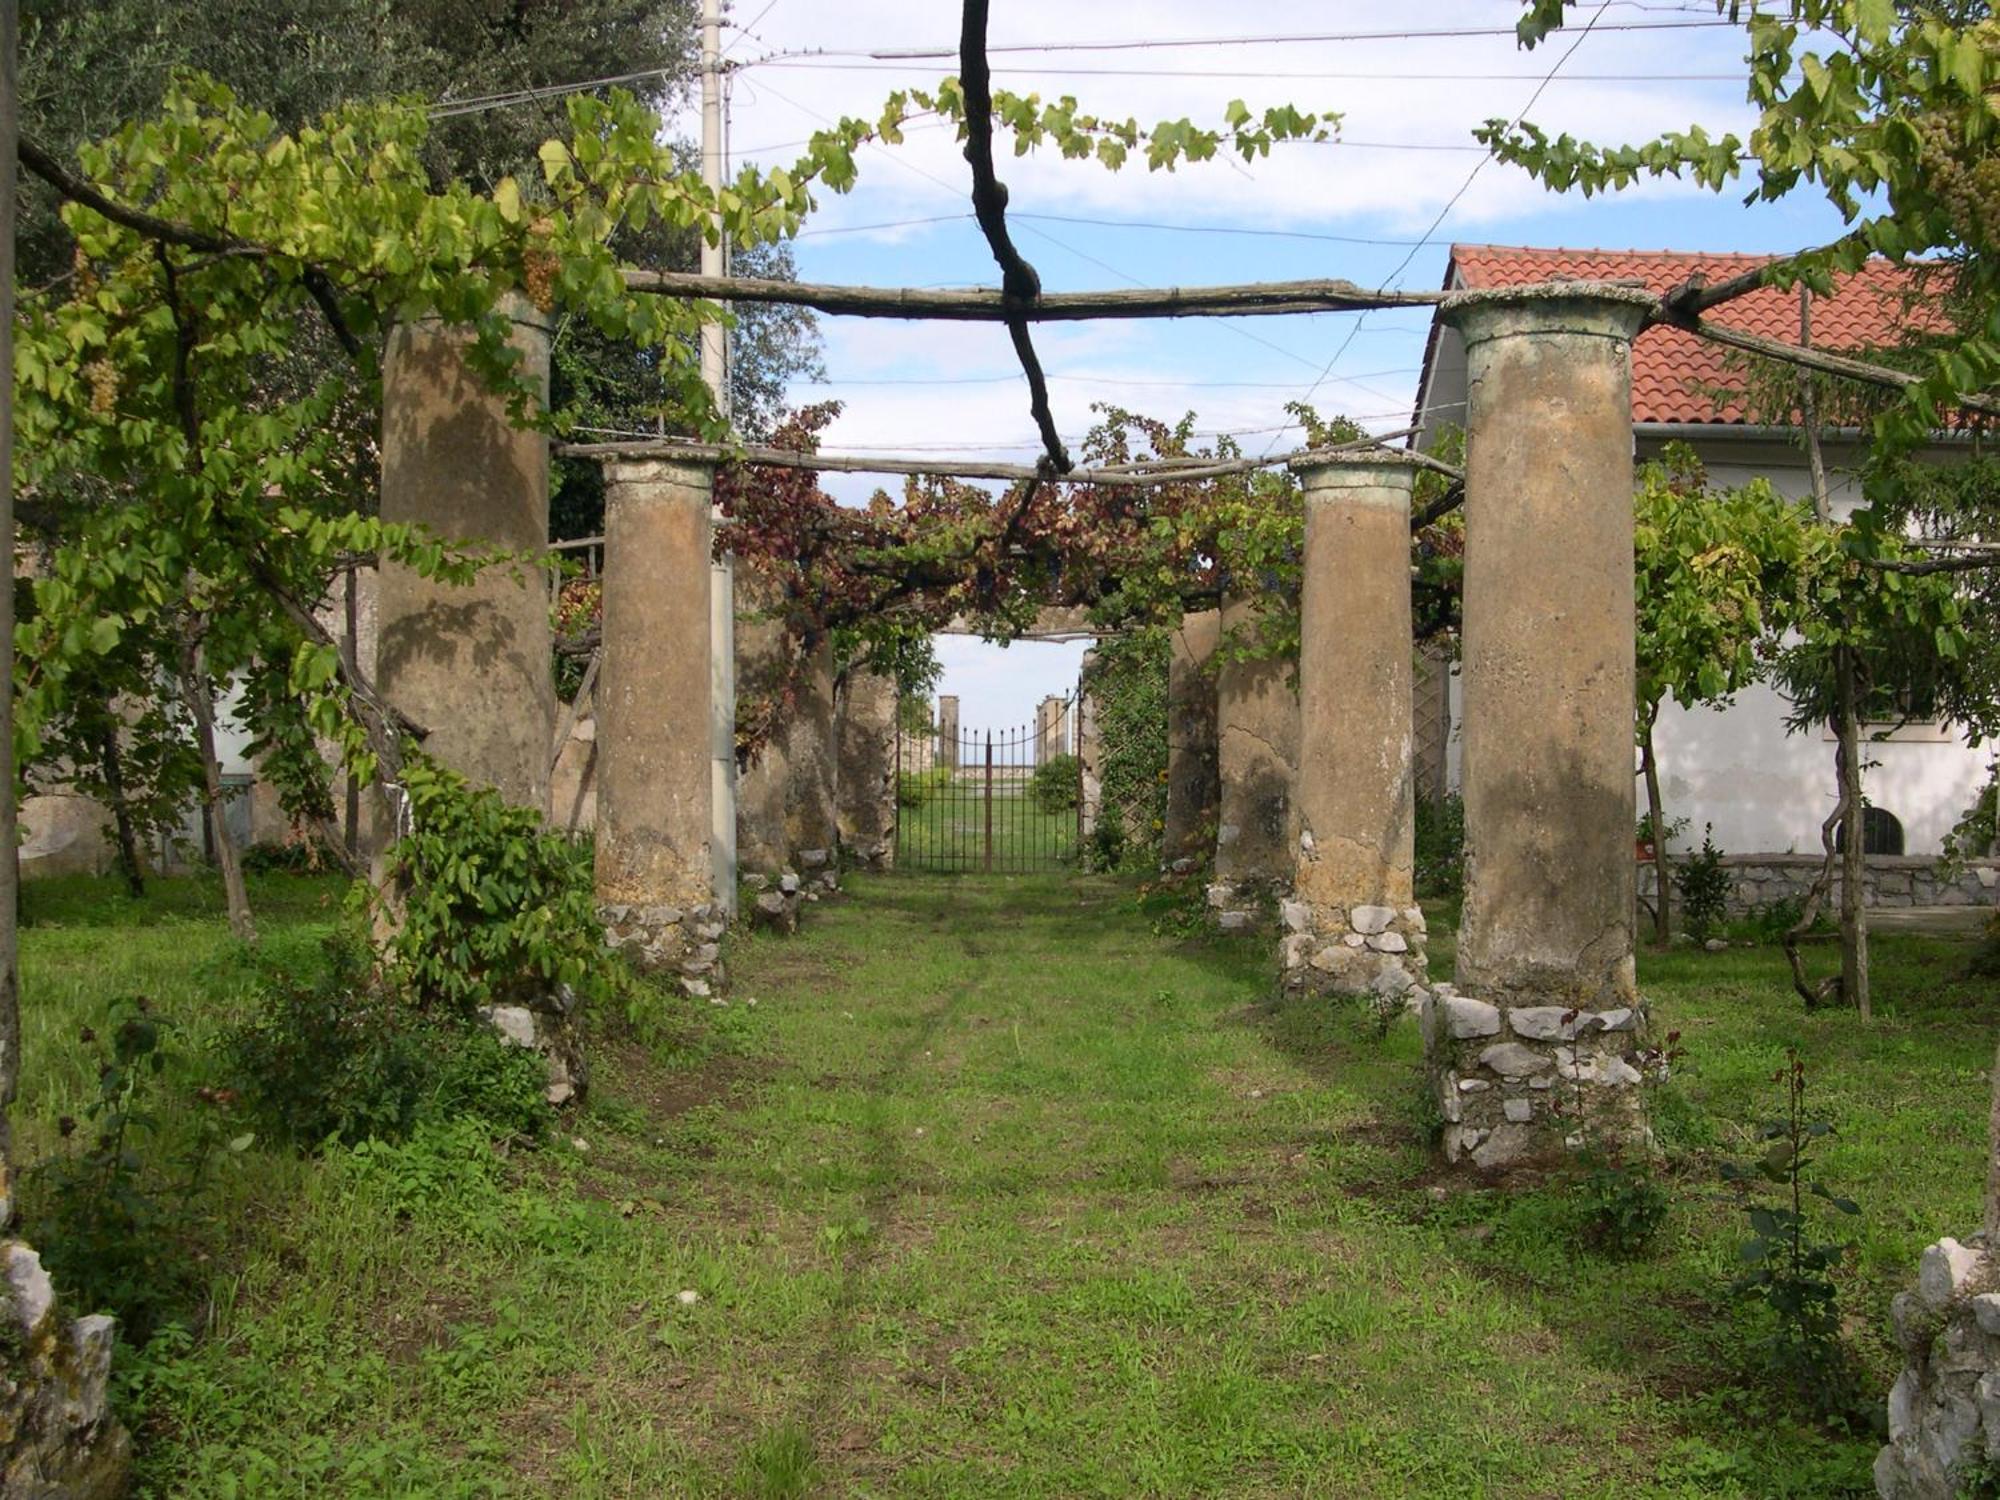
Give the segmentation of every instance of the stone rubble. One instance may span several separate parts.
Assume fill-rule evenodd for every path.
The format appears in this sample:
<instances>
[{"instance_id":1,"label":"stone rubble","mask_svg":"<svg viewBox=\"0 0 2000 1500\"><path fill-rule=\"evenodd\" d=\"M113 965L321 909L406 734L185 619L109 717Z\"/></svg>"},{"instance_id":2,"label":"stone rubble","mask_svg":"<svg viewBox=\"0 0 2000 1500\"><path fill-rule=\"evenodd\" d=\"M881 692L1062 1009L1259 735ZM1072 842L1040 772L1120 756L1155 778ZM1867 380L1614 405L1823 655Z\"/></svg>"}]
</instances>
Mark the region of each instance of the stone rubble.
<instances>
[{"instance_id":1,"label":"stone rubble","mask_svg":"<svg viewBox=\"0 0 2000 1500\"><path fill-rule=\"evenodd\" d=\"M38 1252L19 1240L0 1241L1 1298L0 1327L0 1493L12 1500L111 1500L128 1492L130 1459L130 1437L110 1409L106 1390L116 1333L115 1320L102 1314L66 1320Z\"/></svg>"},{"instance_id":2,"label":"stone rubble","mask_svg":"<svg viewBox=\"0 0 2000 1500\"><path fill-rule=\"evenodd\" d=\"M1548 1005L1504 1006L1459 994L1451 984L1436 984L1423 994L1419 1012L1439 1108L1445 1122L1442 1146L1448 1161L1468 1160L1485 1171L1517 1165L1544 1151L1557 1139L1572 1150L1583 1143L1581 1114L1591 1110L1593 1124L1607 1124L1620 1139L1646 1141L1638 1050L1640 1014L1630 1005L1591 1011Z\"/></svg>"},{"instance_id":3,"label":"stone rubble","mask_svg":"<svg viewBox=\"0 0 2000 1500\"><path fill-rule=\"evenodd\" d=\"M2000 1462L2000 1261L1989 1255L1984 1234L1974 1233L1963 1244L1949 1236L1926 1248L1920 1259L1915 1289L1899 1293L1890 1304L1894 1334L1907 1362L1888 1397L1888 1441L1874 1461L1874 1478L1880 1500L1955 1500L1974 1471Z\"/></svg>"}]
</instances>

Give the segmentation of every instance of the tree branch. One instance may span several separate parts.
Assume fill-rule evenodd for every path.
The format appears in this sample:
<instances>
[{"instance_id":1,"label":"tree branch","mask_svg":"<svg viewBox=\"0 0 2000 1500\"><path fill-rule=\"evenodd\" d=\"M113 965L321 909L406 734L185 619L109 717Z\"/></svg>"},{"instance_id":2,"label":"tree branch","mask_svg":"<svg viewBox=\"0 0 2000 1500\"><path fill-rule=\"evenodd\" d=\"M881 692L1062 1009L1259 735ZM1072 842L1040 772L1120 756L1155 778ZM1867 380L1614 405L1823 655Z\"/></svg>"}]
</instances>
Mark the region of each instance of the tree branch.
<instances>
[{"instance_id":1,"label":"tree branch","mask_svg":"<svg viewBox=\"0 0 2000 1500\"><path fill-rule=\"evenodd\" d=\"M1009 191L997 178L992 155L992 103L986 45L988 0L963 0L960 50L966 143L962 152L973 174L972 199L975 217L1002 272L1002 294L1011 304L1034 303L1042 295L1039 276L1013 243L1004 218ZM1045 375L1033 345L1026 319L1016 310L1006 319L1011 340L1029 384L1031 412L1042 438L1049 467L1059 475L1074 467L1054 422Z\"/></svg>"}]
</instances>

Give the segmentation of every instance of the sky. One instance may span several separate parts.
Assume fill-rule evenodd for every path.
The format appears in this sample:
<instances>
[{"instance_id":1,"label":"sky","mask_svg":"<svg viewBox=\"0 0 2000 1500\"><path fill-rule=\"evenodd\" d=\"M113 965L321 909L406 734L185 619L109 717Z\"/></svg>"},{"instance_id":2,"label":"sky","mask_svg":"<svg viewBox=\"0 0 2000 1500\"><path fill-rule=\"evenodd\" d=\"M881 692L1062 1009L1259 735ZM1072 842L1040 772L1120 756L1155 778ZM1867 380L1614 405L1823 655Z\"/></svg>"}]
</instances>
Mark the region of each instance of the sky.
<instances>
[{"instance_id":1,"label":"sky","mask_svg":"<svg viewBox=\"0 0 2000 1500\"><path fill-rule=\"evenodd\" d=\"M1742 31L1720 25L1703 0L1584 0L1571 27L1529 53L1511 35L1520 0L1417 0L1400 6L1243 0L1226 7L1186 0L1015 1L994 7L988 44L997 88L1075 98L1097 116L1219 124L1232 99L1341 114L1338 143L1282 145L1252 165L1233 158L1151 173L1139 159L1117 173L1043 152L1018 158L996 141L1014 238L1051 291L1341 276L1368 286L1437 288L1453 241L1544 246L1780 251L1831 238L1838 216L1807 192L1779 205L1744 206L1742 189L1718 195L1671 181L1596 199L1549 194L1517 170L1486 160L1471 131L1486 119L1519 117L1607 145L1697 123L1747 134ZM1074 446L1104 400L1172 420L1193 411L1200 431L1229 431L1253 455L1299 445L1284 404L1299 399L1383 433L1408 425L1429 321L1424 309L1266 318L1041 325L1034 330L1059 427ZM892 89L931 86L956 71L957 5L935 0L735 0L726 33L731 161L789 164L813 131L842 115L874 118ZM822 446L838 453L918 453L1031 462L1038 451L1026 389L1003 326L822 318L826 381L794 384L791 400L844 403ZM802 279L882 286L994 286L998 272L968 209L968 175L951 129L919 119L899 147L864 147L852 192L825 194L795 247ZM997 646L945 637L939 650L968 730L1026 725L1040 697L1072 688L1083 645ZM830 475L828 491L858 502L878 481Z\"/></svg>"}]
</instances>

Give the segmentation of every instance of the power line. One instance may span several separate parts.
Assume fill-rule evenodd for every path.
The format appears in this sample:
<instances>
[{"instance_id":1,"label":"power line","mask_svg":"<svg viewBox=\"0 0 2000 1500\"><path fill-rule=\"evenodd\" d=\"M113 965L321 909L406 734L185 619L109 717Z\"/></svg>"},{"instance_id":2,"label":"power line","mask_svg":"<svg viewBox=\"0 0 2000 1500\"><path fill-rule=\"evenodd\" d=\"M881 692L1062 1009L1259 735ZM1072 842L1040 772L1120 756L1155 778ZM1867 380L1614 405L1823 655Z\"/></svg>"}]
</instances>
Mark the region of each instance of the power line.
<instances>
[{"instance_id":1,"label":"power line","mask_svg":"<svg viewBox=\"0 0 2000 1500\"><path fill-rule=\"evenodd\" d=\"M1455 27L1420 29L1210 37L1125 39L1091 42L1019 43L989 46L989 53L1144 51L1214 47L1283 45L1483 37L1519 37L1515 27ZM1649 32L1723 28L1740 29L1740 23L1723 18L1680 21L1646 21L1622 22L1591 28L1605 32ZM874 61L956 59L956 46L883 49L829 54L835 56L864 56Z\"/></svg>"},{"instance_id":2,"label":"power line","mask_svg":"<svg viewBox=\"0 0 2000 1500\"><path fill-rule=\"evenodd\" d=\"M1291 239L1318 242L1396 248L1418 245L1418 240L1345 235L1323 232L1223 225L1197 225L1017 211L1010 209L1010 218L1104 228L1246 237ZM968 214L937 215L859 225L802 229L795 238L860 233L968 221L973 217Z\"/></svg>"},{"instance_id":3,"label":"power line","mask_svg":"<svg viewBox=\"0 0 2000 1500\"><path fill-rule=\"evenodd\" d=\"M759 25L777 4L779 0L769 0L748 25L739 26L732 22L723 22L724 25L737 32L738 36L722 49L723 56L746 36L756 39L754 28Z\"/></svg>"},{"instance_id":4,"label":"power line","mask_svg":"<svg viewBox=\"0 0 2000 1500\"><path fill-rule=\"evenodd\" d=\"M1139 388L1202 389L1296 389L1296 381L1162 380L1107 376L1050 374L1050 381ZM1002 384L1024 379L1020 371L1005 374L970 377L843 377L795 381L799 385L826 388L853 386L873 387ZM1417 373L1421 366L1366 371L1347 377L1333 377L1338 380L1357 380Z\"/></svg>"},{"instance_id":5,"label":"power line","mask_svg":"<svg viewBox=\"0 0 2000 1500\"><path fill-rule=\"evenodd\" d=\"M1080 251L1031 224L1023 224L1024 229L1070 254L1096 265L1132 285L1139 286L1142 282L1108 263ZM892 162L949 193L955 199L959 197L960 189L871 140L866 144ZM1291 350L1247 329L1228 319L1220 319L1217 326L1231 329L1241 336L1311 368L1311 361ZM766 88L776 98L810 117L829 123L823 114L790 98L767 84Z\"/></svg>"},{"instance_id":6,"label":"power line","mask_svg":"<svg viewBox=\"0 0 2000 1500\"><path fill-rule=\"evenodd\" d=\"M1489 146L1458 188L1430 223L1417 243L1410 248L1384 285L1391 286L1405 273L1419 251L1425 246L1469 190L1494 153ZM1613 0L1604 0L1589 21L1552 65L1548 73L1516 116L1509 129L1516 128L1534 107L1562 67L1597 27ZM1364 310L1302 400L1309 403L1352 342L1366 316Z\"/></svg>"},{"instance_id":7,"label":"power line","mask_svg":"<svg viewBox=\"0 0 2000 1500\"><path fill-rule=\"evenodd\" d=\"M1539 81L1543 76L1533 72L1385 72L1377 70L1343 71L1256 69L1086 67L1069 65L992 67L993 74L1080 77L1187 78L1277 81L1378 81L1388 82ZM815 57L843 55L813 53L775 54L737 64L739 68L764 67L794 71L908 72L902 64L865 61L812 61ZM1612 82L1634 84L1681 82L1742 82L1742 73L1609 73L1568 75L1556 81L1566 83Z\"/></svg>"}]
</instances>

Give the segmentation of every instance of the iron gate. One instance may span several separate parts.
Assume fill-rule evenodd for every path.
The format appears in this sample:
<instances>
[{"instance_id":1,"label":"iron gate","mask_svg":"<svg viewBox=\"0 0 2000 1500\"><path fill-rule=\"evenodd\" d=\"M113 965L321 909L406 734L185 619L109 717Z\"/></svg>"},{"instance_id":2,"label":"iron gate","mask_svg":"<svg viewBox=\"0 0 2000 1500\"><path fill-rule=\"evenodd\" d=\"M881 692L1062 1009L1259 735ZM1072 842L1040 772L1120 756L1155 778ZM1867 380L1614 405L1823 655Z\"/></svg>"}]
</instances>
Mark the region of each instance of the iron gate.
<instances>
[{"instance_id":1,"label":"iron gate","mask_svg":"<svg viewBox=\"0 0 2000 1500\"><path fill-rule=\"evenodd\" d=\"M1075 865L1080 845L1082 805L1074 697L1044 700L1034 725L1011 730L965 730L932 716L927 727L899 730L897 758L897 838L895 862L898 868L934 871L1017 873L1058 870Z\"/></svg>"}]
</instances>

